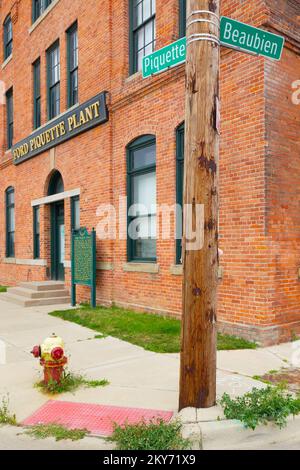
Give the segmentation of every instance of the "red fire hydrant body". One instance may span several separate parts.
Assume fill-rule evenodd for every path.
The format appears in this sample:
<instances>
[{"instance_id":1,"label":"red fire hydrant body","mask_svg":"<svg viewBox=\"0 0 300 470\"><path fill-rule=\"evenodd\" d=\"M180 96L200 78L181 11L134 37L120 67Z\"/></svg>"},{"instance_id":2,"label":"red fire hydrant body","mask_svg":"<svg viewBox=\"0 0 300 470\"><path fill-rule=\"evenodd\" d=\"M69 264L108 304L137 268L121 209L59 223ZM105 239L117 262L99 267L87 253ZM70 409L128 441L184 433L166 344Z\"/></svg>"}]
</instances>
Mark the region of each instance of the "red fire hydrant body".
<instances>
[{"instance_id":1,"label":"red fire hydrant body","mask_svg":"<svg viewBox=\"0 0 300 470\"><path fill-rule=\"evenodd\" d=\"M61 383L62 379L65 365L67 364L67 359L64 354L64 344L62 339L53 334L53 335L45 340L41 346L35 346L32 351L32 353L36 358L40 357L40 363L44 370L44 382L47 386L50 382Z\"/></svg>"}]
</instances>

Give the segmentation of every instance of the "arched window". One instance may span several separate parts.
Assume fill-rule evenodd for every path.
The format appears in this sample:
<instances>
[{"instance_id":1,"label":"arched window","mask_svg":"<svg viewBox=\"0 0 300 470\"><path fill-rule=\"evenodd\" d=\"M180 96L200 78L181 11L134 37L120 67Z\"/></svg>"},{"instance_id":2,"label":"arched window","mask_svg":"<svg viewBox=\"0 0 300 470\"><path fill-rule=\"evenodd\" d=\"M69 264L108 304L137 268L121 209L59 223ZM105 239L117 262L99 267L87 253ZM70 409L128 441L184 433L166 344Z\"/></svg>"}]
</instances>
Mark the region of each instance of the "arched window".
<instances>
[{"instance_id":1,"label":"arched window","mask_svg":"<svg viewBox=\"0 0 300 470\"><path fill-rule=\"evenodd\" d=\"M179 0L179 37L184 37L186 34L186 0Z\"/></svg>"},{"instance_id":2,"label":"arched window","mask_svg":"<svg viewBox=\"0 0 300 470\"><path fill-rule=\"evenodd\" d=\"M127 148L127 184L128 206L128 261L151 262L156 262L156 140L154 135L145 135L132 142Z\"/></svg>"},{"instance_id":3,"label":"arched window","mask_svg":"<svg viewBox=\"0 0 300 470\"><path fill-rule=\"evenodd\" d=\"M15 257L15 193L13 187L9 187L5 192L6 212L6 258Z\"/></svg>"},{"instance_id":4,"label":"arched window","mask_svg":"<svg viewBox=\"0 0 300 470\"><path fill-rule=\"evenodd\" d=\"M49 184L48 193L49 196L64 192L64 186L63 179L59 171L55 171L51 177Z\"/></svg>"},{"instance_id":5,"label":"arched window","mask_svg":"<svg viewBox=\"0 0 300 470\"><path fill-rule=\"evenodd\" d=\"M183 123L177 128L176 133L176 203L181 206L181 210L178 210L176 216L176 264L180 264L182 261L182 233L183 201L183 196L184 174L184 138L185 128Z\"/></svg>"},{"instance_id":6,"label":"arched window","mask_svg":"<svg viewBox=\"0 0 300 470\"><path fill-rule=\"evenodd\" d=\"M11 17L12 16L8 15L5 20L3 26L4 46L4 60L6 60L12 53L13 41L12 24Z\"/></svg>"}]
</instances>

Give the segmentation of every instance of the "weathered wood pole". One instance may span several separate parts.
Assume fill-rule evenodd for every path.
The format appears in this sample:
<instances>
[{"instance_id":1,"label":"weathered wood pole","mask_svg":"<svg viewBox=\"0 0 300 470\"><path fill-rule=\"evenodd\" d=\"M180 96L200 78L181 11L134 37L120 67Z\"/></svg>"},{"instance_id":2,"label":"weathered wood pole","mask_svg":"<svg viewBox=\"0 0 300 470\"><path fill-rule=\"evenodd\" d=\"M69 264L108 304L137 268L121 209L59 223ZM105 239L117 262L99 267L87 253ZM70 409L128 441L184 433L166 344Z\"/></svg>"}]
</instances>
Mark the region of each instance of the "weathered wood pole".
<instances>
[{"instance_id":1,"label":"weathered wood pole","mask_svg":"<svg viewBox=\"0 0 300 470\"><path fill-rule=\"evenodd\" d=\"M183 313L179 410L187 407L206 408L214 406L216 402L216 339L218 263L218 183L219 137L218 127L219 119L219 28L220 0L187 0L187 35L186 90L184 206L183 263ZM189 239L191 225L195 231L197 224L197 214L201 215L202 206L204 236L202 246L195 244L195 250ZM198 19L211 21L205 21L190 23ZM200 237L200 231L198 227L196 236ZM199 10L209 11L204 13Z\"/></svg>"}]
</instances>

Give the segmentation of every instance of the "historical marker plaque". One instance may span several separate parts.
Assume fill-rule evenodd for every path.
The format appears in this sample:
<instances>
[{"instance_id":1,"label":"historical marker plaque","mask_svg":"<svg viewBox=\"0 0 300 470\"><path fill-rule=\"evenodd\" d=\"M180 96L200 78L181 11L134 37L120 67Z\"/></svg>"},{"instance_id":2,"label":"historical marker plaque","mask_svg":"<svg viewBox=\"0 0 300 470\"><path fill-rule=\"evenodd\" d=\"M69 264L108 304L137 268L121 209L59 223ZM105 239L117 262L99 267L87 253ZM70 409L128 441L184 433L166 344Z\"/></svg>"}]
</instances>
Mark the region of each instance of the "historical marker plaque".
<instances>
[{"instance_id":1,"label":"historical marker plaque","mask_svg":"<svg viewBox=\"0 0 300 470\"><path fill-rule=\"evenodd\" d=\"M89 234L87 228L82 228L77 231L73 231L72 236L72 305L76 306L76 285L83 285L91 288L91 304L94 308L96 305L96 236L94 228Z\"/></svg>"}]
</instances>

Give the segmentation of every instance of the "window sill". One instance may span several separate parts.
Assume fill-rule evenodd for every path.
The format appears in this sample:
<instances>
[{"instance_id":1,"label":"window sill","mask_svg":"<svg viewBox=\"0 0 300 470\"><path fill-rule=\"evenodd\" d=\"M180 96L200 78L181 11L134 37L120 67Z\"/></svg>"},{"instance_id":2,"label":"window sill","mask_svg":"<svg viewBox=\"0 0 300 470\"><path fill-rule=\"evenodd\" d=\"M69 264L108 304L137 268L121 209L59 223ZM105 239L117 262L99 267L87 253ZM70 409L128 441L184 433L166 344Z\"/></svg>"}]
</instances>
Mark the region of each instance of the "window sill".
<instances>
[{"instance_id":1,"label":"window sill","mask_svg":"<svg viewBox=\"0 0 300 470\"><path fill-rule=\"evenodd\" d=\"M79 103L78 103L73 106L67 109L55 117L50 120L47 121L39 127L33 130L30 134L31 135L42 130L44 128L53 122L54 122L62 117L66 114L79 106Z\"/></svg>"},{"instance_id":2,"label":"window sill","mask_svg":"<svg viewBox=\"0 0 300 470\"><path fill-rule=\"evenodd\" d=\"M61 0L54 0L45 10L42 14L43 15L39 16L29 29L29 34L31 34L39 25L48 15L59 2Z\"/></svg>"},{"instance_id":3,"label":"window sill","mask_svg":"<svg viewBox=\"0 0 300 470\"><path fill-rule=\"evenodd\" d=\"M123 266L123 271L126 272L134 272L143 273L158 274L159 272L159 265L155 263L142 263L128 262L130 263L125 263Z\"/></svg>"},{"instance_id":4,"label":"window sill","mask_svg":"<svg viewBox=\"0 0 300 470\"><path fill-rule=\"evenodd\" d=\"M7 258L3 258L2 262L5 264L25 265L32 266L47 266L47 261L42 259L27 259Z\"/></svg>"},{"instance_id":5,"label":"window sill","mask_svg":"<svg viewBox=\"0 0 300 470\"><path fill-rule=\"evenodd\" d=\"M1 68L2 66L2 70L7 66L10 61L11 63L11 61L13 57L12 53L7 59L3 62Z\"/></svg>"},{"instance_id":6,"label":"window sill","mask_svg":"<svg viewBox=\"0 0 300 470\"><path fill-rule=\"evenodd\" d=\"M102 271L112 271L114 270L114 266L113 263L107 262L97 262L97 267L96 265L97 270ZM71 261L69 260L65 260L64 265L65 268L70 269L71 269Z\"/></svg>"},{"instance_id":7,"label":"window sill","mask_svg":"<svg viewBox=\"0 0 300 470\"><path fill-rule=\"evenodd\" d=\"M182 264L178 264L176 265L172 265L170 268L170 273L175 276L179 276L183 275L183 268Z\"/></svg>"},{"instance_id":8,"label":"window sill","mask_svg":"<svg viewBox=\"0 0 300 470\"><path fill-rule=\"evenodd\" d=\"M137 80L142 79L142 71L137 71L139 72L136 72L132 74L125 79L125 84L130 83L133 81Z\"/></svg>"},{"instance_id":9,"label":"window sill","mask_svg":"<svg viewBox=\"0 0 300 470\"><path fill-rule=\"evenodd\" d=\"M104 271L113 271L114 269L114 264L110 262L97 262L97 266L96 264L97 270Z\"/></svg>"}]
</instances>

